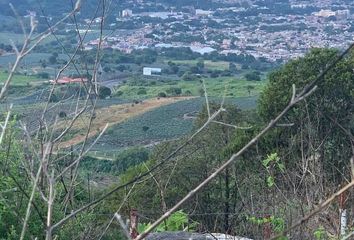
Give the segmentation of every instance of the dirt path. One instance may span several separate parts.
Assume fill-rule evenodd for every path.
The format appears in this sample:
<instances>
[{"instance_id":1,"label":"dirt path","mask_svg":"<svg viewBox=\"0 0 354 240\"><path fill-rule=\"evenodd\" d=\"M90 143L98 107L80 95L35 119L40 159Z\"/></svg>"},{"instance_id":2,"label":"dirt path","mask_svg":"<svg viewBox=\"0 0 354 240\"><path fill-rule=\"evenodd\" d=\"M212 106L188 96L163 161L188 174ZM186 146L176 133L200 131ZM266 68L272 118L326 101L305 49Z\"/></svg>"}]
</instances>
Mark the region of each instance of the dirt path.
<instances>
[{"instance_id":1,"label":"dirt path","mask_svg":"<svg viewBox=\"0 0 354 240\"><path fill-rule=\"evenodd\" d=\"M91 130L89 134L89 138L90 138L98 134L104 128L107 123L111 126L122 122L131 118L142 114L162 106L174 103L183 100L191 99L194 97L172 97L170 98L165 98L144 100L142 103L136 104L124 104L109 106L111 107L97 109L95 118L92 123ZM58 149L67 148L73 145L79 144L85 140L85 133L86 133L89 120L89 115L85 114L79 119L76 122L70 131L78 132L69 140L61 142L58 146ZM58 124L63 128L68 125L68 122L63 122Z\"/></svg>"}]
</instances>

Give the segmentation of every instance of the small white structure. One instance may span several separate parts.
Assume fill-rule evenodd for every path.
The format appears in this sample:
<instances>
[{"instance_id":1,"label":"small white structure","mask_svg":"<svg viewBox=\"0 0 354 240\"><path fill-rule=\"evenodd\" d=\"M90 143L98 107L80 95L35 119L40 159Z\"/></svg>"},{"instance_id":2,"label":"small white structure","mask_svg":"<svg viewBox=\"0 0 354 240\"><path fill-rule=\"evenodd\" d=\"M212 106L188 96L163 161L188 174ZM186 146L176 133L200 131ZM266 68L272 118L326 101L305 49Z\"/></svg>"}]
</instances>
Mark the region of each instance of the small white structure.
<instances>
[{"instance_id":1,"label":"small white structure","mask_svg":"<svg viewBox=\"0 0 354 240\"><path fill-rule=\"evenodd\" d=\"M143 75L145 76L160 75L162 70L161 68L154 68L148 67L144 67L143 70Z\"/></svg>"},{"instance_id":2,"label":"small white structure","mask_svg":"<svg viewBox=\"0 0 354 240\"><path fill-rule=\"evenodd\" d=\"M215 12L211 11L205 10L200 9L196 9L195 12L196 15L199 16L210 16Z\"/></svg>"},{"instance_id":3,"label":"small white structure","mask_svg":"<svg viewBox=\"0 0 354 240\"><path fill-rule=\"evenodd\" d=\"M314 13L315 16L320 17L328 18L329 17L334 16L337 14L333 11L329 10L324 10L322 9L318 12Z\"/></svg>"},{"instance_id":4,"label":"small white structure","mask_svg":"<svg viewBox=\"0 0 354 240\"><path fill-rule=\"evenodd\" d=\"M128 9L124 9L122 12L122 17L127 18L127 17L131 17L133 14L132 10Z\"/></svg>"},{"instance_id":5,"label":"small white structure","mask_svg":"<svg viewBox=\"0 0 354 240\"><path fill-rule=\"evenodd\" d=\"M337 19L343 20L347 20L350 16L350 10L339 10L335 12Z\"/></svg>"}]
</instances>

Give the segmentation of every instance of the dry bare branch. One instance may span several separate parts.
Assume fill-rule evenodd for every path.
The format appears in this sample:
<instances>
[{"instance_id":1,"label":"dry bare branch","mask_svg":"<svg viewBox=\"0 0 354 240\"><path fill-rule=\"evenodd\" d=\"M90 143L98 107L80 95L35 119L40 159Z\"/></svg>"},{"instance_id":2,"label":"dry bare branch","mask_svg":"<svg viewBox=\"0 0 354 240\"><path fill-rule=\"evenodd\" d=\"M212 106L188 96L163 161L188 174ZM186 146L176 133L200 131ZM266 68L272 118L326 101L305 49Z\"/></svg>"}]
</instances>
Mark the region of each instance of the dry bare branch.
<instances>
[{"instance_id":1,"label":"dry bare branch","mask_svg":"<svg viewBox=\"0 0 354 240\"><path fill-rule=\"evenodd\" d=\"M121 215L117 213L115 213L114 216L115 217L122 228L123 230L123 232L128 239L131 240L130 234L128 228L125 224L123 220L122 219Z\"/></svg>"},{"instance_id":2,"label":"dry bare branch","mask_svg":"<svg viewBox=\"0 0 354 240\"><path fill-rule=\"evenodd\" d=\"M131 187L129 191L124 198L116 212L117 213L119 214L120 211L123 206L126 202L130 196L130 195L135 187L137 183L138 182L134 183L132 187ZM101 237L97 240L101 240L104 236L108 230L113 221L115 217L115 215L113 215L113 216L107 225L105 229L100 236Z\"/></svg>"},{"instance_id":3,"label":"dry bare branch","mask_svg":"<svg viewBox=\"0 0 354 240\"><path fill-rule=\"evenodd\" d=\"M11 112L13 105L12 103L9 108L8 112L6 116L5 122L2 124L0 124L0 126L2 130L0 137L0 146L2 143L3 139L5 135L9 120L11 115Z\"/></svg>"},{"instance_id":4,"label":"dry bare branch","mask_svg":"<svg viewBox=\"0 0 354 240\"><path fill-rule=\"evenodd\" d=\"M323 209L333 202L335 200L343 193L347 191L353 187L354 185L354 180L352 180L352 181L339 190L328 198L327 199L327 200L322 203L316 208L305 216L299 220L294 224L282 232L271 238L271 240L274 240L279 238L280 237L284 236L292 230L301 225L307 221L312 217L317 214Z\"/></svg>"},{"instance_id":5,"label":"dry bare branch","mask_svg":"<svg viewBox=\"0 0 354 240\"><path fill-rule=\"evenodd\" d=\"M46 148L45 153L43 156L43 158L40 162L37 172L36 177L33 183L32 189L29 201L28 202L26 213L22 229L20 237L20 240L23 240L25 236L26 231L28 222L31 212L32 202L34 198L35 193L37 188L38 183L42 170L44 163L45 162L51 147L49 143Z\"/></svg>"}]
</instances>

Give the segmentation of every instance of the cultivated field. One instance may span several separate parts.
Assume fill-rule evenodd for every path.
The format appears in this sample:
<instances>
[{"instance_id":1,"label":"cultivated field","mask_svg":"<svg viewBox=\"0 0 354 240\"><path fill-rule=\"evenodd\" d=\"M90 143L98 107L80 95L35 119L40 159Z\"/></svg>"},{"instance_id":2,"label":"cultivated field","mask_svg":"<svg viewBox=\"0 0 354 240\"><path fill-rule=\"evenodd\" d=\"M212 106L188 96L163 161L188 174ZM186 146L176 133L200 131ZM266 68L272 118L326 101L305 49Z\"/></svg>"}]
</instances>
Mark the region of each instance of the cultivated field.
<instances>
[{"instance_id":1,"label":"cultivated field","mask_svg":"<svg viewBox=\"0 0 354 240\"><path fill-rule=\"evenodd\" d=\"M203 97L180 101L156 108L143 114L130 118L123 122L115 125L108 129L106 133L99 140L92 150L95 156L99 155L103 153L107 156L113 156L118 152L125 148L139 145L150 146L160 142L178 138L184 136L192 131L194 119L185 116L195 116L201 109L205 103L205 99ZM235 104L242 109L247 109L254 108L256 104L256 98L252 97L247 97L243 98L228 98L225 103ZM220 98L218 99L211 98L210 102L220 102Z\"/></svg>"},{"instance_id":2,"label":"cultivated field","mask_svg":"<svg viewBox=\"0 0 354 240\"><path fill-rule=\"evenodd\" d=\"M12 85L21 86L26 86L32 84L36 84L40 83L45 81L35 76L27 76L20 74L15 74L12 80ZM7 72L1 71L0 72L0 84L3 84L6 80L9 74Z\"/></svg>"},{"instance_id":3,"label":"cultivated field","mask_svg":"<svg viewBox=\"0 0 354 240\"><path fill-rule=\"evenodd\" d=\"M154 109L162 106L191 98L192 97L171 97L173 98L149 99L137 104L122 104L110 106L105 108L101 108L95 111L95 117L92 123L91 128L92 130L89 134L89 138L90 138L96 135L108 124L111 126L122 122L130 118L137 116ZM70 146L75 145L85 140L85 131L88 125L90 114L85 114L79 118L73 126L72 131L76 133L76 134L66 141L62 142L58 148L66 148ZM59 128L65 128L69 122L63 121L58 124Z\"/></svg>"}]
</instances>

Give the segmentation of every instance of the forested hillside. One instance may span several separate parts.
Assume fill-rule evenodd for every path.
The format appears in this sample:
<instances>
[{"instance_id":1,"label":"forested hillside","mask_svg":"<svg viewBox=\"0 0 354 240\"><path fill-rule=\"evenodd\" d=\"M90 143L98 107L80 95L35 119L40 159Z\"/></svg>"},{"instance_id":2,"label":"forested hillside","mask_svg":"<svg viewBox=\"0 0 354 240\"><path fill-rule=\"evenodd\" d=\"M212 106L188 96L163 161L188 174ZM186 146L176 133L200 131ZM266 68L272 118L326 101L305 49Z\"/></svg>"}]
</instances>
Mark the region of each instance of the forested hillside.
<instances>
[{"instance_id":1,"label":"forested hillside","mask_svg":"<svg viewBox=\"0 0 354 240\"><path fill-rule=\"evenodd\" d=\"M0 0L0 122L0 240L67 239L171 240L204 239L292 239L337 240L354 239L354 44L347 44L351 18L348 1L333 3L333 9L310 13L327 3L301 1L300 7L296 1L178 1L69 1L12 1L14 8L9 7L7 0ZM326 23L333 29L332 35L326 36ZM312 47L314 40L330 47ZM291 23L285 16L296 22L295 28L286 29ZM322 39L312 38L311 32L318 34Z\"/></svg>"},{"instance_id":2,"label":"forested hillside","mask_svg":"<svg viewBox=\"0 0 354 240\"><path fill-rule=\"evenodd\" d=\"M352 53L326 74L318 83L318 89L304 101L291 109L275 128L271 130L198 194L188 200L188 204L182 206L183 212L187 213L189 221L193 221L195 230L202 231L224 232L257 238L262 236L262 219L269 217L276 233L280 233L300 218L351 178L350 159L352 155L353 107L354 75L352 71L354 56ZM146 161L130 167L119 176L119 183L112 183L111 190L117 185L130 184L106 198L93 208L86 210L62 225L53 233L62 239L66 239L73 234L95 238L100 234L106 225L106 215L116 211L119 205L121 214L128 215L131 208L138 209L142 223L146 224L165 212L233 154L239 150L263 128L267 122L274 118L290 101L292 83L300 90L316 77L337 55L338 51L317 49L301 59L292 61L269 75L269 83L262 93L258 103L257 111L241 111L237 106L231 105L222 106L228 111L219 114L215 119L215 123L210 124L181 149L186 139L181 139L162 144L155 148ZM17 216L25 214L29 187L26 183L30 173L21 167L30 152L20 145L18 138L22 134L11 125L3 142L5 148L1 158L2 169L1 190L6 197L2 201L0 234L8 239L16 239L22 226L17 224ZM74 198L67 202L65 186L58 182L55 189L56 197L53 213L53 223L57 222L67 214L97 198L104 192L93 186L87 190L83 181ZM304 231L296 229L290 235L292 239L311 239L317 231L322 231L323 236L332 236L338 234L336 225L338 206L333 204L300 227L308 229ZM34 212L29 220L28 229L28 236L41 236L45 233L43 201L40 195L36 195L32 202ZM206 105L194 121L195 130L203 126L209 120ZM115 238L119 231L117 227L111 227L105 236ZM209 104L211 114L219 110L219 103ZM115 167L107 165L98 172L113 172ZM58 164L58 169L65 168L64 156ZM351 199L347 204L352 211L353 203ZM84 163L89 160L83 159L83 168L88 166ZM178 149L178 154L169 155ZM151 169L151 176L145 173ZM47 191L43 181L43 191ZM140 180L134 181L137 176Z\"/></svg>"},{"instance_id":3,"label":"forested hillside","mask_svg":"<svg viewBox=\"0 0 354 240\"><path fill-rule=\"evenodd\" d=\"M330 195L336 187L347 183L351 176L350 159L353 154L352 148L353 114L353 103L354 75L350 69L353 63L353 53L347 59L340 63L319 82L317 91L289 112L274 129L270 131L205 188L198 194L190 199L182 208L193 220L198 222L201 231L225 232L261 239L264 221L268 216L276 232L281 232L301 218L305 212L312 209ZM336 55L336 50L318 50L311 51L305 58L290 62L269 76L269 83L262 94L258 104L257 112L252 113L239 111L233 106L224 106L229 111L218 116L217 120L239 126L243 126L245 122L253 128L247 129L234 129L224 125L211 125L197 137L175 157L171 158L154 177L134 187L126 207L126 211L133 207L139 210L147 219L154 218L162 214L210 174L233 154L238 151L260 131L266 123L275 117L290 101L292 83L300 89L317 76ZM338 234L338 208L335 204L301 226L302 230L297 229L290 233L291 239L313 239L317 230L322 232L323 239ZM128 170L123 179L130 180L152 168L186 140L181 140L160 147L154 151L147 163ZM200 128L207 119L207 108L203 109L195 123L195 128ZM124 197L124 190L106 204L113 209ZM219 105L212 105L212 112L217 111ZM350 199L348 203L352 212L353 203ZM147 203L145 198L154 199Z\"/></svg>"}]
</instances>

